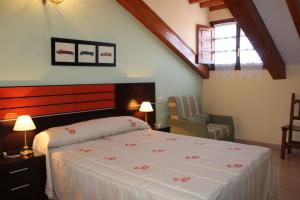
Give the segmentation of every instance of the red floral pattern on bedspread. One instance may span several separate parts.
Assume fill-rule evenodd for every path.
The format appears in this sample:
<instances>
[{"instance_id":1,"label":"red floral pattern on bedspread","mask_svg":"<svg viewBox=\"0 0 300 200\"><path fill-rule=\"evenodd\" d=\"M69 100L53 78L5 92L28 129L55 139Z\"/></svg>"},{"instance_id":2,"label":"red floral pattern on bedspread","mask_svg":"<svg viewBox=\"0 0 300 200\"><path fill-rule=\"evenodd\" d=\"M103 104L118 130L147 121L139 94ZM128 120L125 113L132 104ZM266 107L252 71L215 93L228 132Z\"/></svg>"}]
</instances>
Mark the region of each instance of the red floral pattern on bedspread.
<instances>
[{"instance_id":1,"label":"red floral pattern on bedspread","mask_svg":"<svg viewBox=\"0 0 300 200\"><path fill-rule=\"evenodd\" d=\"M115 156L107 156L103 158L106 160L110 160L111 161L112 160L116 160L118 158Z\"/></svg>"},{"instance_id":2,"label":"red floral pattern on bedspread","mask_svg":"<svg viewBox=\"0 0 300 200\"><path fill-rule=\"evenodd\" d=\"M238 151L242 149L238 147L232 147L228 149L232 151Z\"/></svg>"},{"instance_id":3,"label":"red floral pattern on bedspread","mask_svg":"<svg viewBox=\"0 0 300 200\"><path fill-rule=\"evenodd\" d=\"M179 177L181 178L176 177L172 179L174 180L172 181L178 182L182 182L183 183L191 181L191 178L189 177Z\"/></svg>"},{"instance_id":4,"label":"red floral pattern on bedspread","mask_svg":"<svg viewBox=\"0 0 300 200\"><path fill-rule=\"evenodd\" d=\"M166 138L166 141L176 141L178 139L174 138Z\"/></svg>"},{"instance_id":5,"label":"red floral pattern on bedspread","mask_svg":"<svg viewBox=\"0 0 300 200\"><path fill-rule=\"evenodd\" d=\"M103 138L103 140L108 141L112 141L114 139L112 138Z\"/></svg>"},{"instance_id":6,"label":"red floral pattern on bedspread","mask_svg":"<svg viewBox=\"0 0 300 200\"><path fill-rule=\"evenodd\" d=\"M130 119L128 119L129 122L132 128L135 128L136 126L136 122L135 122Z\"/></svg>"},{"instance_id":7,"label":"red floral pattern on bedspread","mask_svg":"<svg viewBox=\"0 0 300 200\"><path fill-rule=\"evenodd\" d=\"M132 169L139 170L140 170L144 171L149 169L151 167L148 165L142 165L140 166L136 166Z\"/></svg>"},{"instance_id":8,"label":"red floral pattern on bedspread","mask_svg":"<svg viewBox=\"0 0 300 200\"><path fill-rule=\"evenodd\" d=\"M227 167L230 168L239 168L243 167L243 165L238 163L234 164L228 164Z\"/></svg>"},{"instance_id":9,"label":"red floral pattern on bedspread","mask_svg":"<svg viewBox=\"0 0 300 200\"><path fill-rule=\"evenodd\" d=\"M192 160L198 159L201 157L199 156L196 155L192 156L186 156L185 159L194 159Z\"/></svg>"},{"instance_id":10,"label":"red floral pattern on bedspread","mask_svg":"<svg viewBox=\"0 0 300 200\"><path fill-rule=\"evenodd\" d=\"M129 147L133 147L137 145L138 144L125 144L125 146Z\"/></svg>"},{"instance_id":11,"label":"red floral pattern on bedspread","mask_svg":"<svg viewBox=\"0 0 300 200\"><path fill-rule=\"evenodd\" d=\"M79 151L87 153L87 152L91 152L92 150L89 148L80 148Z\"/></svg>"},{"instance_id":12,"label":"red floral pattern on bedspread","mask_svg":"<svg viewBox=\"0 0 300 200\"><path fill-rule=\"evenodd\" d=\"M163 149L153 149L152 152L159 152L157 153L165 152L167 150Z\"/></svg>"},{"instance_id":13,"label":"red floral pattern on bedspread","mask_svg":"<svg viewBox=\"0 0 300 200\"><path fill-rule=\"evenodd\" d=\"M76 130L72 128L65 128L66 131L70 134L75 134L76 132Z\"/></svg>"}]
</instances>

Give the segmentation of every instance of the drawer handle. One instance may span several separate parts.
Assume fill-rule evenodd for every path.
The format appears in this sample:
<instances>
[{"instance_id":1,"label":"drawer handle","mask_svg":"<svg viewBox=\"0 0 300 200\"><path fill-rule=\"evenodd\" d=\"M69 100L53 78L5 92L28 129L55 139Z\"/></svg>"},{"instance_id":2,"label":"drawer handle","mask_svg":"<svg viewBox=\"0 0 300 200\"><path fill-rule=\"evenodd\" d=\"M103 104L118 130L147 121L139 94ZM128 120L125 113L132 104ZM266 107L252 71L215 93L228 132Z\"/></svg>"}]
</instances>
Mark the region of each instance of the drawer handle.
<instances>
[{"instance_id":1,"label":"drawer handle","mask_svg":"<svg viewBox=\"0 0 300 200\"><path fill-rule=\"evenodd\" d=\"M17 173L28 170L28 168L23 168L21 169L9 172L9 174L13 174Z\"/></svg>"},{"instance_id":2,"label":"drawer handle","mask_svg":"<svg viewBox=\"0 0 300 200\"><path fill-rule=\"evenodd\" d=\"M14 191L24 188L31 186L29 185L31 184L24 184L26 185L22 185L18 187L12 188L9 190Z\"/></svg>"}]
</instances>

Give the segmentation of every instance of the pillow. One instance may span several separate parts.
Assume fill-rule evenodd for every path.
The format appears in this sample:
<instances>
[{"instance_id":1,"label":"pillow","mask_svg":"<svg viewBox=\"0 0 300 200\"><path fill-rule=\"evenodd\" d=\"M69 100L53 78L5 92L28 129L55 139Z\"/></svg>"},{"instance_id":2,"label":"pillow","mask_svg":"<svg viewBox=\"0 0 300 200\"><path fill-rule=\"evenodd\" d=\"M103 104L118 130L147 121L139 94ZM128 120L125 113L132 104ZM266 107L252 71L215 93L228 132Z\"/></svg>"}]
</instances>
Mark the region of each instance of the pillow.
<instances>
[{"instance_id":1,"label":"pillow","mask_svg":"<svg viewBox=\"0 0 300 200\"><path fill-rule=\"evenodd\" d=\"M141 120L133 117L127 116L120 117L115 117L103 118L86 121L64 126L56 127L51 128L43 132L48 135L49 139L48 147L55 147L82 142L98 138L105 136L113 135L125 132L136 130L149 129L150 127L148 124Z\"/></svg>"}]
</instances>

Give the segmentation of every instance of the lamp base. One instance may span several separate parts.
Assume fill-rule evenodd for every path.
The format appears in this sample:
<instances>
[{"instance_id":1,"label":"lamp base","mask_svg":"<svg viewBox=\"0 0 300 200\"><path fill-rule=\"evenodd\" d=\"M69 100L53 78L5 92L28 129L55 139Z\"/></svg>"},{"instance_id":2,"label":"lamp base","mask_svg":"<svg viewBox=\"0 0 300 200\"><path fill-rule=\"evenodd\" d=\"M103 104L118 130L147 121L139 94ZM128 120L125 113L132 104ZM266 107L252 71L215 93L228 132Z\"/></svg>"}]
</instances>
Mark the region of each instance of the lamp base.
<instances>
[{"instance_id":1,"label":"lamp base","mask_svg":"<svg viewBox=\"0 0 300 200\"><path fill-rule=\"evenodd\" d=\"M22 148L24 149L21 151L20 150L20 155L24 158L29 158L33 153L34 152L30 149L28 148L30 147L26 146Z\"/></svg>"}]
</instances>

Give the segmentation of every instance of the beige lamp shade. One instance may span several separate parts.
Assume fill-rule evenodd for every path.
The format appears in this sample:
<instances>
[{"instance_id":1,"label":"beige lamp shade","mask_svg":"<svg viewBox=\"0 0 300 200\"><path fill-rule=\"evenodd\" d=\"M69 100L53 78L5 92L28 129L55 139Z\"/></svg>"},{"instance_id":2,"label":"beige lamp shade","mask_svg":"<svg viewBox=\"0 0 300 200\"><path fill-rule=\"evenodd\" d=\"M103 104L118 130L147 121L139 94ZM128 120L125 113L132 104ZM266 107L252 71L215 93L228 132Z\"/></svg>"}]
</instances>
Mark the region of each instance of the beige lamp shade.
<instances>
[{"instance_id":1,"label":"beige lamp shade","mask_svg":"<svg viewBox=\"0 0 300 200\"><path fill-rule=\"evenodd\" d=\"M146 101L142 102L142 103L139 110L141 112L153 112L153 109L151 103L147 101Z\"/></svg>"},{"instance_id":2,"label":"beige lamp shade","mask_svg":"<svg viewBox=\"0 0 300 200\"><path fill-rule=\"evenodd\" d=\"M26 131L35 130L36 128L36 127L32 119L29 115L20 115L22 116L18 116L15 124L13 130L16 131Z\"/></svg>"}]
</instances>

